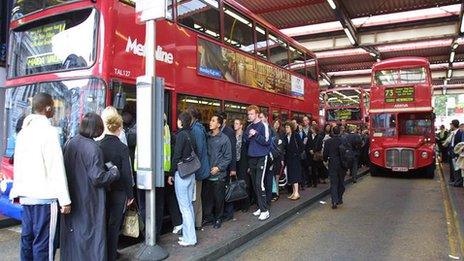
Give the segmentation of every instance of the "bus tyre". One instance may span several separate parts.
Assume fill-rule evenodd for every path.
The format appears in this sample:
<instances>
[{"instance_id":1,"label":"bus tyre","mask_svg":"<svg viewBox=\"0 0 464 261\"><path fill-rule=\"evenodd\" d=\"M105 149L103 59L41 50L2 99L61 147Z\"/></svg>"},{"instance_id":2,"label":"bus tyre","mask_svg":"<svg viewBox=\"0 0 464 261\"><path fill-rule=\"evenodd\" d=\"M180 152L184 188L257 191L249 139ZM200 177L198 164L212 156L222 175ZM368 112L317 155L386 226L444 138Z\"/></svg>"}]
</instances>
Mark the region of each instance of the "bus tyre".
<instances>
[{"instance_id":1,"label":"bus tyre","mask_svg":"<svg viewBox=\"0 0 464 261\"><path fill-rule=\"evenodd\" d=\"M433 164L427 167L426 168L424 174L425 174L425 178L432 179L435 177L435 164Z\"/></svg>"}]
</instances>

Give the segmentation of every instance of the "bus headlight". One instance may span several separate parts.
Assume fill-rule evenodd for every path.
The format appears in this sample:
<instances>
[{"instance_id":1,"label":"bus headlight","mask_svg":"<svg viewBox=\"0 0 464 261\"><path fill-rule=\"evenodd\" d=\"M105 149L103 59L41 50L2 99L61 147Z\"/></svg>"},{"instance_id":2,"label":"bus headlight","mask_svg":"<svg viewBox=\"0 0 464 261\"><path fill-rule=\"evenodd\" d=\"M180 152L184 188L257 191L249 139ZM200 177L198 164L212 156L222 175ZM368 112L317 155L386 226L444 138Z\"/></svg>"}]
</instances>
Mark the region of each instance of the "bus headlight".
<instances>
[{"instance_id":1,"label":"bus headlight","mask_svg":"<svg viewBox=\"0 0 464 261\"><path fill-rule=\"evenodd\" d=\"M421 153L421 157L425 159L428 158L428 152L425 152L425 151Z\"/></svg>"},{"instance_id":2,"label":"bus headlight","mask_svg":"<svg viewBox=\"0 0 464 261\"><path fill-rule=\"evenodd\" d=\"M375 151L373 155L374 155L375 158L379 158L380 156L380 152L379 151Z\"/></svg>"}]
</instances>

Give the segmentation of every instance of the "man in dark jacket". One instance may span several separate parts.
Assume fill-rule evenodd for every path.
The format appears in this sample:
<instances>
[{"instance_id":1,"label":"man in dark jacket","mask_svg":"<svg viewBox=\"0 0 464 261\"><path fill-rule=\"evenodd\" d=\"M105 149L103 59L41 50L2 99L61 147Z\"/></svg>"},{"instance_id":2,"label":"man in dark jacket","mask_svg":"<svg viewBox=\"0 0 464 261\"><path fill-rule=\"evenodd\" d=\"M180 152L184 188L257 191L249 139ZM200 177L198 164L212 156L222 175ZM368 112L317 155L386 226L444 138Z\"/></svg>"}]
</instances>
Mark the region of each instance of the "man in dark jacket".
<instances>
[{"instance_id":1,"label":"man in dark jacket","mask_svg":"<svg viewBox=\"0 0 464 261\"><path fill-rule=\"evenodd\" d=\"M343 204L342 196L345 190L344 184L344 180L346 172L342 167L342 160L340 156L340 148L339 148L342 143L340 136L340 126L334 126L332 130L333 134L333 137L327 140L324 147L323 152L323 157L324 161L329 161L328 168L330 183L330 188L332 203L332 209L336 209L338 205Z\"/></svg>"},{"instance_id":2,"label":"man in dark jacket","mask_svg":"<svg viewBox=\"0 0 464 261\"><path fill-rule=\"evenodd\" d=\"M268 130L266 133L266 129L259 117L259 107L252 105L247 108L248 119L251 123L246 129L244 133L244 139L248 146L249 165L250 171L259 209L252 214L258 217L258 219L262 221L270 218L269 207L267 203L264 183L268 162L268 157L270 150L270 134Z\"/></svg>"},{"instance_id":3,"label":"man in dark jacket","mask_svg":"<svg viewBox=\"0 0 464 261\"><path fill-rule=\"evenodd\" d=\"M210 169L211 176L205 181L204 185L205 195L207 195L204 199L204 203L205 207L204 211L206 224L210 224L214 222L213 228L217 229L221 227L225 198L225 186L226 182L225 180L228 174L227 171L231 161L233 161L231 144L228 137L223 133L221 132L221 128L223 120L222 115L216 114L211 118L210 127L211 132L207 141L208 147L208 155L211 168Z\"/></svg>"},{"instance_id":4,"label":"man in dark jacket","mask_svg":"<svg viewBox=\"0 0 464 261\"><path fill-rule=\"evenodd\" d=\"M207 143L206 139L207 135L206 131L204 127L199 121L201 115L197 108L193 107L189 107L187 111L191 116L192 118L191 133L195 142L198 154L197 155L201 163L201 167L195 174L196 183L195 190L195 200L194 204L195 220L195 228L199 230L202 226L203 219L202 198L202 188L203 180L207 179L210 176L209 163L207 151Z\"/></svg>"},{"instance_id":5,"label":"man in dark jacket","mask_svg":"<svg viewBox=\"0 0 464 261\"><path fill-rule=\"evenodd\" d=\"M357 181L357 175L359 164L359 160L361 152L362 145L362 141L361 136L357 133L356 132L356 126L350 126L347 131L344 142L350 152L351 163L350 170L350 174L353 178L353 182L356 183Z\"/></svg>"},{"instance_id":6,"label":"man in dark jacket","mask_svg":"<svg viewBox=\"0 0 464 261\"><path fill-rule=\"evenodd\" d=\"M236 159L237 157L236 145L237 141L236 137L235 132L232 128L227 125L227 114L224 112L219 113L223 120L221 128L221 132L226 135L229 139L231 146L232 159ZM229 203L226 202L224 208L224 214L223 221L228 221L233 219L234 211L234 206L233 202ZM236 176L236 160L232 160L228 167L227 171L229 175L227 175L226 180L226 182L228 182L232 176Z\"/></svg>"}]
</instances>

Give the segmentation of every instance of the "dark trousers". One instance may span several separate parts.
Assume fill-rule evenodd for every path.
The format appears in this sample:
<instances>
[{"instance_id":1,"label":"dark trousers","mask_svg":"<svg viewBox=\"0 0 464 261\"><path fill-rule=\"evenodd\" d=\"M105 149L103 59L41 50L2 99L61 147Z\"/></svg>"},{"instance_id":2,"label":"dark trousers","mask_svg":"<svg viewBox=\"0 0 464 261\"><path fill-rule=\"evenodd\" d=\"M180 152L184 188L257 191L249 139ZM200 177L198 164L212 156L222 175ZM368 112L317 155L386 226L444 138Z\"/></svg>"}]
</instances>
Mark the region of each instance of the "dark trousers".
<instances>
[{"instance_id":1,"label":"dark trousers","mask_svg":"<svg viewBox=\"0 0 464 261\"><path fill-rule=\"evenodd\" d=\"M249 176L247 172L248 168L248 164L241 159L240 161L237 161L237 178L240 180L245 180L245 181L247 185L247 189L248 197L237 202L239 208L243 210L248 210L249 208L254 195L252 187L252 183L250 175ZM243 158L246 155L242 155Z\"/></svg>"},{"instance_id":2,"label":"dark trousers","mask_svg":"<svg viewBox=\"0 0 464 261\"><path fill-rule=\"evenodd\" d=\"M274 168L276 167L273 162L271 165L266 171L264 180L266 196L267 205L270 206L272 198L272 191L274 176Z\"/></svg>"},{"instance_id":3,"label":"dark trousers","mask_svg":"<svg viewBox=\"0 0 464 261\"><path fill-rule=\"evenodd\" d=\"M318 170L316 169L315 162L311 160L309 163L308 172L309 170L309 184L314 185L312 186L317 186L319 179Z\"/></svg>"},{"instance_id":4,"label":"dark trousers","mask_svg":"<svg viewBox=\"0 0 464 261\"><path fill-rule=\"evenodd\" d=\"M156 188L155 202L156 220L155 222L156 226L156 241L159 241L160 235L161 235L162 225L164 213L164 188ZM146 191L144 190L137 190L138 196L138 203L140 214L141 216L143 221L146 222ZM143 234L146 231L142 231Z\"/></svg>"},{"instance_id":5,"label":"dark trousers","mask_svg":"<svg viewBox=\"0 0 464 261\"><path fill-rule=\"evenodd\" d=\"M359 165L359 156L355 156L353 160L353 162L350 170L350 174L353 178L353 181L356 181L357 180L357 176Z\"/></svg>"},{"instance_id":6,"label":"dark trousers","mask_svg":"<svg viewBox=\"0 0 464 261\"><path fill-rule=\"evenodd\" d=\"M330 188L332 204L336 204L342 201L343 199L343 195L345 191L344 181L346 173L344 170L338 169L332 169L329 165L329 170Z\"/></svg>"},{"instance_id":7,"label":"dark trousers","mask_svg":"<svg viewBox=\"0 0 464 261\"><path fill-rule=\"evenodd\" d=\"M225 195L225 181L223 180L214 181L206 180L203 184L203 189L205 194L204 201L204 207L203 212L205 221L213 221L220 220L223 216L224 211Z\"/></svg>"},{"instance_id":8,"label":"dark trousers","mask_svg":"<svg viewBox=\"0 0 464 261\"><path fill-rule=\"evenodd\" d=\"M257 204L262 213L263 212L268 211L269 207L267 203L265 186L264 182L268 163L268 157L266 156L264 157L250 157L249 161L249 165L251 178L257 201Z\"/></svg>"},{"instance_id":9,"label":"dark trousers","mask_svg":"<svg viewBox=\"0 0 464 261\"><path fill-rule=\"evenodd\" d=\"M22 218L21 244L20 257L22 261L37 260L42 261L46 261L50 259L50 256L54 256L54 241L56 233L58 218L58 204L56 203L41 205L23 205Z\"/></svg>"},{"instance_id":10,"label":"dark trousers","mask_svg":"<svg viewBox=\"0 0 464 261\"><path fill-rule=\"evenodd\" d=\"M224 204L224 208L223 219L233 219L235 209L234 208L234 202L225 202ZM229 183L230 181L230 176L227 176L225 180L226 180L225 182Z\"/></svg>"},{"instance_id":11,"label":"dark trousers","mask_svg":"<svg viewBox=\"0 0 464 261\"><path fill-rule=\"evenodd\" d=\"M127 197L125 191L114 190L107 193L106 213L107 217L107 245L108 261L115 261L117 258L117 250L120 231L123 220L126 207Z\"/></svg>"},{"instance_id":12,"label":"dark trousers","mask_svg":"<svg viewBox=\"0 0 464 261\"><path fill-rule=\"evenodd\" d=\"M307 159L301 160L300 160L302 175L302 179L301 186L308 185L312 184L311 183L311 178L309 170L309 159L305 158Z\"/></svg>"}]
</instances>

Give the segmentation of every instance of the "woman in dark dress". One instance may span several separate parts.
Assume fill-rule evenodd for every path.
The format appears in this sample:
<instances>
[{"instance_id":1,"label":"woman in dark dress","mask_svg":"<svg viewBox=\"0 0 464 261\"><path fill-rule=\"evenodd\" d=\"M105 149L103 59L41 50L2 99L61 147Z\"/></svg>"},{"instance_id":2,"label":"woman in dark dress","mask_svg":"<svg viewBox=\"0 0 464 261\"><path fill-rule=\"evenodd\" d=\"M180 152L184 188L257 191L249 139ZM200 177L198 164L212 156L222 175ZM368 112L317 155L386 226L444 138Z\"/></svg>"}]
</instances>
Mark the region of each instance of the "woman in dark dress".
<instances>
[{"instance_id":1,"label":"woman in dark dress","mask_svg":"<svg viewBox=\"0 0 464 261\"><path fill-rule=\"evenodd\" d=\"M297 200L300 198L299 191L299 185L302 181L302 177L300 160L300 156L304 149L303 141L297 131L297 126L291 122L287 122L285 125L285 135L283 141L285 152L284 160L287 170L288 184L292 184L293 189L293 193L288 198L293 200Z\"/></svg>"},{"instance_id":2,"label":"woman in dark dress","mask_svg":"<svg viewBox=\"0 0 464 261\"><path fill-rule=\"evenodd\" d=\"M105 204L106 206L106 189L108 185L119 178L119 172L116 167L112 166L109 170L105 169L103 154L97 143L92 139L100 136L103 132L103 123L99 115L92 113L87 113L84 117L80 125L79 134L70 140L66 145L64 151L64 160L68 183L69 191L72 202L72 213L62 216L61 221L61 233L60 238L61 260L72 261L92 260L93 261L107 260L106 217Z\"/></svg>"},{"instance_id":3,"label":"woman in dark dress","mask_svg":"<svg viewBox=\"0 0 464 261\"><path fill-rule=\"evenodd\" d=\"M112 183L107 194L106 208L107 212L107 238L108 260L115 261L117 257L118 240L120 235L120 228L122 224L126 207L130 205L134 200L133 189L133 178L131 168L129 148L118 138L122 130L123 121L121 116L114 109L114 113L107 114L104 120L105 131L105 135L103 139L99 141L99 145L102 150L104 158L104 162L111 162L120 170L120 178Z\"/></svg>"}]
</instances>

